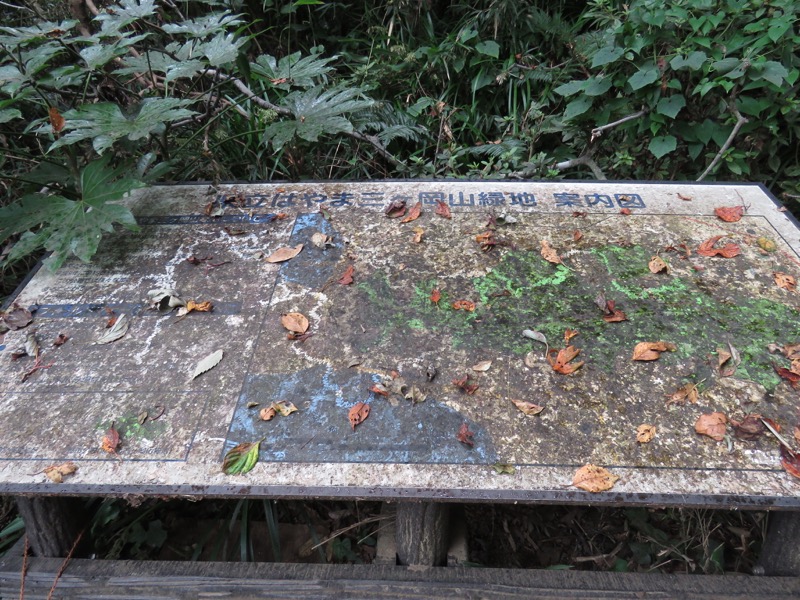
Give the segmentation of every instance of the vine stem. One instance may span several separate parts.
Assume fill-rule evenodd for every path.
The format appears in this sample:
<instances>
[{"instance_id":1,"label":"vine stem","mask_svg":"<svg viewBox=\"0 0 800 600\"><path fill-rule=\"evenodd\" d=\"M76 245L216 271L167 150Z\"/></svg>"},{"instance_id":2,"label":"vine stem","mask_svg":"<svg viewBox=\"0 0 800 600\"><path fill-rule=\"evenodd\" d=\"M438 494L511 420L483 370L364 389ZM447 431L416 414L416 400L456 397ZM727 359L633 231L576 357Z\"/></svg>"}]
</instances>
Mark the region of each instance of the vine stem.
<instances>
[{"instance_id":1,"label":"vine stem","mask_svg":"<svg viewBox=\"0 0 800 600\"><path fill-rule=\"evenodd\" d=\"M701 181L715 168L731 145L734 139L743 125L749 122L747 118L742 116L732 103L730 107L731 112L737 119L733 129L727 139L705 171L698 177L697 182Z\"/></svg>"}]
</instances>

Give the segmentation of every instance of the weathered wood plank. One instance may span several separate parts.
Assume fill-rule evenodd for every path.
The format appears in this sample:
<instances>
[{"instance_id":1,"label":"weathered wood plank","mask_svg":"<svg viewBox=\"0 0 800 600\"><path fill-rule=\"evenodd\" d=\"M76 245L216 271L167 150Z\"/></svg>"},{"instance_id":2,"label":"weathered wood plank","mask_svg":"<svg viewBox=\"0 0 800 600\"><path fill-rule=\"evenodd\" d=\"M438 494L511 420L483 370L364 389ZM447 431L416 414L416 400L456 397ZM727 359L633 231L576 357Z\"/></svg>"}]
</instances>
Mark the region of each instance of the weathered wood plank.
<instances>
[{"instance_id":1,"label":"weathered wood plank","mask_svg":"<svg viewBox=\"0 0 800 600\"><path fill-rule=\"evenodd\" d=\"M636 599L645 598L678 598L712 600L753 598L766 599L800 598L800 578L733 576L705 576L528 570L451 568L418 568L366 565L328 565L261 563L182 563L175 562L95 561L79 559L71 562L59 581L55 597L67 599L101 600L123 598L130 600L182 600L190 598L263 599L287 599L368 598L377 600L402 598L419 599L483 598L518 599L581 598ZM32 558L25 584L25 599L32 600L46 598L62 560ZM7 570L5 562L0 561L0 596L13 599L19 596L19 570Z\"/></svg>"}]
</instances>

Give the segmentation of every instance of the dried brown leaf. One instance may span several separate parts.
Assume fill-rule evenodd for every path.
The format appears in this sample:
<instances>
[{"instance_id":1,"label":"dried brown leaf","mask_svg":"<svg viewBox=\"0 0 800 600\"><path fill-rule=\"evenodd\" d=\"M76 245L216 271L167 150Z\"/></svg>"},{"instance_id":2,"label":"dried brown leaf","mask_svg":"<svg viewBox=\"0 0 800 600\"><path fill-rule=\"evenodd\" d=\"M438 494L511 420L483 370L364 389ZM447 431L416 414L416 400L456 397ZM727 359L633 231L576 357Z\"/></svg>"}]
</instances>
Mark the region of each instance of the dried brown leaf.
<instances>
[{"instance_id":1,"label":"dried brown leaf","mask_svg":"<svg viewBox=\"0 0 800 600\"><path fill-rule=\"evenodd\" d=\"M731 258L739 255L741 251L739 246L730 242L721 248L714 248L714 245L725 236L719 235L721 236L715 236L703 242L697 249L697 253L703 256L711 257L716 256L721 256L725 258Z\"/></svg>"},{"instance_id":2,"label":"dried brown leaf","mask_svg":"<svg viewBox=\"0 0 800 600\"><path fill-rule=\"evenodd\" d=\"M406 212L406 200L393 200L387 207L384 211L384 214L389 218L395 218L402 217Z\"/></svg>"},{"instance_id":3,"label":"dried brown leaf","mask_svg":"<svg viewBox=\"0 0 800 600\"><path fill-rule=\"evenodd\" d=\"M259 411L259 418L264 421L270 421L276 416L277 412L275 407L272 404L271 406L263 408Z\"/></svg>"},{"instance_id":4,"label":"dried brown leaf","mask_svg":"<svg viewBox=\"0 0 800 600\"><path fill-rule=\"evenodd\" d=\"M449 206L444 202L440 200L437 200L437 204L435 210L435 214L447 219L451 219L451 211Z\"/></svg>"},{"instance_id":5,"label":"dried brown leaf","mask_svg":"<svg viewBox=\"0 0 800 600\"><path fill-rule=\"evenodd\" d=\"M422 241L423 235L425 231L422 227L417 226L413 228L414 237L413 238L413 243L421 243Z\"/></svg>"},{"instance_id":6,"label":"dried brown leaf","mask_svg":"<svg viewBox=\"0 0 800 600\"><path fill-rule=\"evenodd\" d=\"M268 263L277 263L286 261L291 259L298 255L302 250L304 246L303 244L299 244L293 248L289 247L283 247L278 249L265 259Z\"/></svg>"},{"instance_id":7,"label":"dried brown leaf","mask_svg":"<svg viewBox=\"0 0 800 600\"><path fill-rule=\"evenodd\" d=\"M58 135L62 131L64 127L66 122L63 116L59 112L57 108L51 106L48 112L50 121L54 134Z\"/></svg>"},{"instance_id":8,"label":"dried brown leaf","mask_svg":"<svg viewBox=\"0 0 800 600\"><path fill-rule=\"evenodd\" d=\"M439 289L434 289L431 294L430 297L431 302L437 305L437 307L439 302L441 299L441 293Z\"/></svg>"},{"instance_id":9,"label":"dried brown leaf","mask_svg":"<svg viewBox=\"0 0 800 600\"><path fill-rule=\"evenodd\" d=\"M558 254L555 249L552 248L547 240L541 240L541 249L540 253L543 258L547 261L554 264L563 264L562 260Z\"/></svg>"},{"instance_id":10,"label":"dried brown leaf","mask_svg":"<svg viewBox=\"0 0 800 600\"><path fill-rule=\"evenodd\" d=\"M348 416L353 432L356 426L366 420L370 412L370 408L369 404L362 402L357 402L349 411Z\"/></svg>"},{"instance_id":11,"label":"dried brown leaf","mask_svg":"<svg viewBox=\"0 0 800 600\"><path fill-rule=\"evenodd\" d=\"M550 350L547 359L554 371L563 374L570 374L578 370L584 364L584 360L577 363L570 363L581 351L575 347L570 345L563 349L557 351L555 359L551 356L557 350Z\"/></svg>"},{"instance_id":12,"label":"dried brown leaf","mask_svg":"<svg viewBox=\"0 0 800 600\"><path fill-rule=\"evenodd\" d=\"M697 384L687 383L672 394L667 396L667 406L674 404L684 405L687 400L691 403L697 403L699 395Z\"/></svg>"},{"instance_id":13,"label":"dried brown leaf","mask_svg":"<svg viewBox=\"0 0 800 600\"><path fill-rule=\"evenodd\" d=\"M59 465L55 465L47 467L42 471L49 480L55 483L62 483L64 477L72 474L76 472L78 468L72 461L66 462Z\"/></svg>"},{"instance_id":14,"label":"dried brown leaf","mask_svg":"<svg viewBox=\"0 0 800 600\"><path fill-rule=\"evenodd\" d=\"M726 433L726 429L727 417L720 411L701 415L697 420L695 424L695 431L699 434L708 436L717 441L722 441Z\"/></svg>"},{"instance_id":15,"label":"dried brown leaf","mask_svg":"<svg viewBox=\"0 0 800 600\"><path fill-rule=\"evenodd\" d=\"M648 265L650 272L656 274L662 272L662 271L668 273L670 269L668 264L662 259L658 256L653 256L649 262Z\"/></svg>"},{"instance_id":16,"label":"dried brown leaf","mask_svg":"<svg viewBox=\"0 0 800 600\"><path fill-rule=\"evenodd\" d=\"M632 360L637 361L650 361L657 360L660 356L660 352L670 351L674 351L678 348L674 344L661 341L656 342L641 342L636 345L633 352Z\"/></svg>"},{"instance_id":17,"label":"dried brown leaf","mask_svg":"<svg viewBox=\"0 0 800 600\"><path fill-rule=\"evenodd\" d=\"M281 315L281 323L285 329L291 332L299 334L303 334L309 329L309 319L302 314L295 312L292 312Z\"/></svg>"},{"instance_id":18,"label":"dried brown leaf","mask_svg":"<svg viewBox=\"0 0 800 600\"><path fill-rule=\"evenodd\" d=\"M101 444L101 449L110 454L116 454L120 443L120 437L119 433L115 428L113 422L102 439Z\"/></svg>"},{"instance_id":19,"label":"dried brown leaf","mask_svg":"<svg viewBox=\"0 0 800 600\"><path fill-rule=\"evenodd\" d=\"M485 360L479 362L471 367L473 371L478 372L485 372L489 370L492 364L493 360Z\"/></svg>"},{"instance_id":20,"label":"dried brown leaf","mask_svg":"<svg viewBox=\"0 0 800 600\"><path fill-rule=\"evenodd\" d=\"M419 201L410 209L407 216L400 221L401 223L405 223L413 221L419 218L422 213L422 203L423 202Z\"/></svg>"},{"instance_id":21,"label":"dried brown leaf","mask_svg":"<svg viewBox=\"0 0 800 600\"><path fill-rule=\"evenodd\" d=\"M734 434L737 438L749 441L757 440L767 429L760 414L748 414L740 422L733 419L729 420L734 430Z\"/></svg>"},{"instance_id":22,"label":"dried brown leaf","mask_svg":"<svg viewBox=\"0 0 800 600\"><path fill-rule=\"evenodd\" d=\"M350 264L347 268L340 278L339 277L338 283L342 285L349 285L353 284L354 280L353 276L354 274L354 265Z\"/></svg>"},{"instance_id":23,"label":"dried brown leaf","mask_svg":"<svg viewBox=\"0 0 800 600\"><path fill-rule=\"evenodd\" d=\"M511 399L512 403L523 413L530 416L537 415L543 411L545 407L540 405L535 404L530 402L515 399Z\"/></svg>"},{"instance_id":24,"label":"dried brown leaf","mask_svg":"<svg viewBox=\"0 0 800 600\"><path fill-rule=\"evenodd\" d=\"M797 282L795 277L782 272L774 272L773 274L776 285L781 288L792 292L796 291L797 287Z\"/></svg>"},{"instance_id":25,"label":"dried brown leaf","mask_svg":"<svg viewBox=\"0 0 800 600\"><path fill-rule=\"evenodd\" d=\"M605 491L611 489L619 478L611 473L605 468L590 464L587 464L577 470L573 479L572 485L589 492L595 493Z\"/></svg>"},{"instance_id":26,"label":"dried brown leaf","mask_svg":"<svg viewBox=\"0 0 800 600\"><path fill-rule=\"evenodd\" d=\"M656 433L656 426L647 424L643 424L637 427L637 431L636 438L637 442L641 444L650 442L654 437Z\"/></svg>"},{"instance_id":27,"label":"dried brown leaf","mask_svg":"<svg viewBox=\"0 0 800 600\"><path fill-rule=\"evenodd\" d=\"M726 222L736 222L740 220L745 212L745 207L741 205L739 206L719 207L714 210L715 215L722 220Z\"/></svg>"},{"instance_id":28,"label":"dried brown leaf","mask_svg":"<svg viewBox=\"0 0 800 600\"><path fill-rule=\"evenodd\" d=\"M451 305L454 310L464 310L469 312L473 312L476 306L474 302L466 300L458 300L454 302Z\"/></svg>"},{"instance_id":29,"label":"dried brown leaf","mask_svg":"<svg viewBox=\"0 0 800 600\"><path fill-rule=\"evenodd\" d=\"M456 437L458 441L470 447L474 447L474 439L473 441L474 432L470 431L468 424L466 422L461 425Z\"/></svg>"}]
</instances>

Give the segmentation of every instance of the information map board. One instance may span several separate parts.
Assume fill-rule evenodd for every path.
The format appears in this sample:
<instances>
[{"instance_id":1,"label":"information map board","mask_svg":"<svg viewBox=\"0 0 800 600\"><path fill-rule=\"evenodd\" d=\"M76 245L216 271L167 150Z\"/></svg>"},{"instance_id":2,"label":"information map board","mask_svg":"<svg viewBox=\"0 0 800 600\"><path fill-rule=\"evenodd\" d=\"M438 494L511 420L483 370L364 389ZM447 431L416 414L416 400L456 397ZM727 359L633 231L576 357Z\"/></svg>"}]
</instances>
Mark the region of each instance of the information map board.
<instances>
[{"instance_id":1,"label":"information map board","mask_svg":"<svg viewBox=\"0 0 800 600\"><path fill-rule=\"evenodd\" d=\"M800 230L760 185L653 184L628 182L498 182L432 181L161 186L138 191L128 200L141 230L109 233L90 265L73 259L55 274L42 267L19 292L3 318L13 326L0 343L0 493L315 497L798 507L800 482L782 466L777 430L789 447L796 447L800 369L800 295ZM223 474L223 456L236 445L260 441L258 464L245 475ZM572 485L577 470L587 464L607 469L609 489L594 493ZM71 461L78 470L53 483L43 469Z\"/></svg>"}]
</instances>

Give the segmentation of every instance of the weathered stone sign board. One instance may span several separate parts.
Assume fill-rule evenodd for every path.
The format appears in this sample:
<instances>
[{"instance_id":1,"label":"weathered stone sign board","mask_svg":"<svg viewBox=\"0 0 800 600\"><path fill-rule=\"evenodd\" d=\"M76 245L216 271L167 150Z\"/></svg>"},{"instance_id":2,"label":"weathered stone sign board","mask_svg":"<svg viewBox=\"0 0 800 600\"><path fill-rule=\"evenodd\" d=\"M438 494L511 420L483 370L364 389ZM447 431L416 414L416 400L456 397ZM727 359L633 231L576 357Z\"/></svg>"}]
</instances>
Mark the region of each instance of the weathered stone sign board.
<instances>
[{"instance_id":1,"label":"weathered stone sign board","mask_svg":"<svg viewBox=\"0 0 800 600\"><path fill-rule=\"evenodd\" d=\"M792 367L782 350L800 341L800 295L788 284L800 275L800 230L760 186L581 182L438 182L433 181L153 187L129 199L142 229L108 235L91 265L73 261L53 275L42 268L14 298L19 307L37 307L29 326L6 333L0 347L0 493L301 496L650 503L654 504L799 507L800 482L781 468L778 440L768 431L743 440L732 423L754 413L772 420L791 444L798 419L798 391L777 370ZM574 471L586 463L602 465L620 478L611 490L593 495L571 486ZM262 440L258 465L246 475L222 474L222 455L237 444ZM183 301L210 302L214 309L181 315L164 300L152 309L154 290L169 290ZM719 412L729 420L720 442L694 431L699 416ZM668 348L654 361L631 360L640 342L664 342ZM112 317L128 319L129 330L117 341L97 344ZM79 469L59 484L50 483L41 470L71 460ZM290 334L280 317L298 312L308 319L308 331ZM279 401L293 404L297 412L264 421L260 413ZM40 346L39 363L31 356L14 357L32 333ZM745 206L740 221L727 222L715 215L715 208ZM369 404L369 417L354 427L347 416L357 403ZM112 424L121 436L115 453L100 446ZM222 360L193 379L198 363L219 350ZM292 259L269 263L277 250L301 248ZM650 441L636 441L641 424L655 427ZM530 402L543 410L526 415L512 401ZM667 263L658 273L649 266L655 256ZM60 333L70 339L54 347Z\"/></svg>"}]
</instances>

